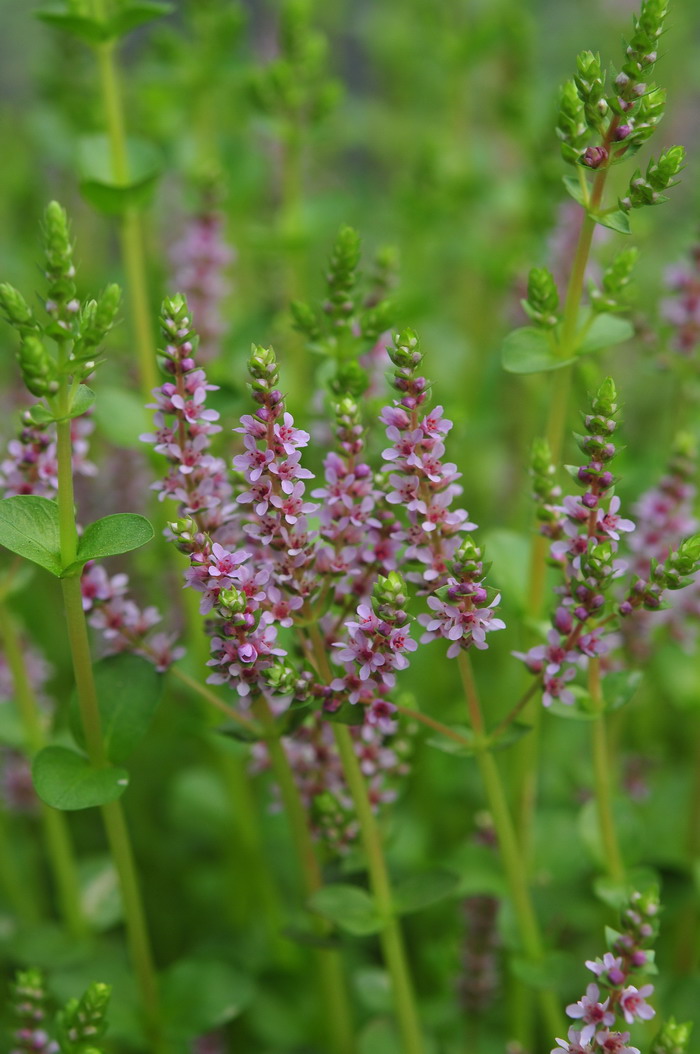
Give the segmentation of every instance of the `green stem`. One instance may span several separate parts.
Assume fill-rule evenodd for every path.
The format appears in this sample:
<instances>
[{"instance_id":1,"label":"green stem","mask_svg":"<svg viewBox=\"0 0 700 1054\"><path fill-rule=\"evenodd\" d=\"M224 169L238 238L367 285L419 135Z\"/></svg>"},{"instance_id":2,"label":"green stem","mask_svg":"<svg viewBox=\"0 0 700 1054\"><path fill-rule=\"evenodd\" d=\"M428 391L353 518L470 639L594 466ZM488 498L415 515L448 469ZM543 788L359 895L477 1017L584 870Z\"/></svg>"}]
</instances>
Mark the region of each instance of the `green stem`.
<instances>
[{"instance_id":1,"label":"green stem","mask_svg":"<svg viewBox=\"0 0 700 1054\"><path fill-rule=\"evenodd\" d=\"M383 957L391 978L394 1004L404 1054L424 1054L424 1045L414 991L400 926L394 911L393 896L380 833L369 799L365 782L348 727L335 723L333 730L345 777L355 806L363 845L367 858L370 881L377 909L383 923L379 936ZM313 645L314 660L322 677L328 682L332 679L325 646L317 625L312 625L307 629Z\"/></svg>"},{"instance_id":2,"label":"green stem","mask_svg":"<svg viewBox=\"0 0 700 1054\"><path fill-rule=\"evenodd\" d=\"M478 693L470 661L466 653L462 650L458 657L458 664L474 734L475 753L497 835L499 850L510 891L523 947L528 958L534 963L541 963L545 955L538 923L531 900L527 879L527 872L523 865L522 857L499 771L492 752L484 747L485 730ZM542 1014L551 1035L556 1036L562 1026L561 1015L553 992L542 988L538 993Z\"/></svg>"},{"instance_id":3,"label":"green stem","mask_svg":"<svg viewBox=\"0 0 700 1054\"><path fill-rule=\"evenodd\" d=\"M348 726L334 724L333 729L345 776L354 802L368 864L371 886L378 912L384 923L379 935L383 956L391 977L394 1004L405 1054L423 1054L424 1045L412 982L399 923L394 912L393 897L379 829L367 793L365 782L355 752Z\"/></svg>"},{"instance_id":4,"label":"green stem","mask_svg":"<svg viewBox=\"0 0 700 1054\"><path fill-rule=\"evenodd\" d=\"M616 832L612 804L611 765L603 698L600 679L600 664L598 658L591 658L589 662L588 685L591 698L598 716L592 724L592 738L595 791L599 824L606 864L610 877L619 883L625 880L625 870Z\"/></svg>"},{"instance_id":5,"label":"green stem","mask_svg":"<svg viewBox=\"0 0 700 1054\"><path fill-rule=\"evenodd\" d=\"M17 855L14 851L13 841L8 830L7 817L4 805L0 804L0 886L4 891L18 919L23 923L29 925L36 925L39 921L39 913L37 899L34 895L33 884L27 881L27 875L22 873L18 866Z\"/></svg>"},{"instance_id":6,"label":"green stem","mask_svg":"<svg viewBox=\"0 0 700 1054\"><path fill-rule=\"evenodd\" d=\"M602 168L596 174L588 205L583 218L567 287L557 351L559 357L563 360L570 358L574 350L586 271L596 224L589 213L600 209L607 176L607 168ZM538 770L541 736L542 708L536 698L526 712L533 730L519 746L516 756L517 807L519 838L526 860L531 856L533 827L537 796ZM558 465L562 458L573 372L573 364L554 371L551 388L546 433L553 465ZM546 580L546 565L549 548L549 541L538 533L534 538L531 550L527 615L530 621L536 621L540 616L544 600ZM608 149L618 123L614 117L607 131L603 145Z\"/></svg>"},{"instance_id":7,"label":"green stem","mask_svg":"<svg viewBox=\"0 0 700 1054\"><path fill-rule=\"evenodd\" d=\"M81 906L77 870L68 826L64 814L41 802L41 817L48 854L48 860L56 888L62 916L71 935L76 938L83 936L88 928ZM37 700L27 673L20 641L11 614L4 603L0 602L0 638L3 642L5 656L13 681L15 695L23 728L27 755L31 758L45 746L45 738L41 723Z\"/></svg>"},{"instance_id":8,"label":"green stem","mask_svg":"<svg viewBox=\"0 0 700 1054\"><path fill-rule=\"evenodd\" d=\"M116 801L100 806L111 855L119 877L130 949L134 968L140 987L150 1041L155 1052L162 1050L159 1028L159 1014L156 977L128 832L120 802ZM71 575L61 579L67 628L78 700L88 756L92 767L108 768L109 762L104 746L86 620L83 608L79 575ZM77 533L73 503L72 458L69 420L57 424L57 440L59 527L61 563L64 568L74 561L77 549ZM65 389L58 394L59 402L65 399Z\"/></svg>"},{"instance_id":9,"label":"green stem","mask_svg":"<svg viewBox=\"0 0 700 1054\"><path fill-rule=\"evenodd\" d=\"M123 214L120 231L122 254L129 299L132 327L134 333L142 393L149 399L152 391L158 384L154 338L151 323L143 235L139 213L130 206ZM119 186L128 186L130 178L126 131L122 99L115 59L115 46L114 41L95 45L108 140L110 145L113 182ZM93 0L93 12L96 18L104 18L104 6L102 0Z\"/></svg>"},{"instance_id":10,"label":"green stem","mask_svg":"<svg viewBox=\"0 0 700 1054\"><path fill-rule=\"evenodd\" d=\"M289 761L274 724L273 716L266 699L261 696L255 703L256 713L267 732L266 743L275 778L278 784L300 867L305 892L308 899L322 888L323 882L304 807ZM335 948L315 948L324 1011L327 1019L328 1039L332 1050L338 1054L354 1054L356 1049L351 1014L340 955ZM315 918L314 925L319 937L327 936L330 928L319 918Z\"/></svg>"}]
</instances>

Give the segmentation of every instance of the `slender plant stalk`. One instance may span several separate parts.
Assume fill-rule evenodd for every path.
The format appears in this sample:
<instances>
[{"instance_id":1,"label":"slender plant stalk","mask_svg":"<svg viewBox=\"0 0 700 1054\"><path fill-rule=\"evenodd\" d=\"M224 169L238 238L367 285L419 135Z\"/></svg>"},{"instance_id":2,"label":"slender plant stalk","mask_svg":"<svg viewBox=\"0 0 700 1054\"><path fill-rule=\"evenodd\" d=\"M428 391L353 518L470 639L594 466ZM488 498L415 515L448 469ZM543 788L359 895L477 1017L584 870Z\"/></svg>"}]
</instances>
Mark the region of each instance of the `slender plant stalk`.
<instances>
[{"instance_id":1,"label":"slender plant stalk","mask_svg":"<svg viewBox=\"0 0 700 1054\"><path fill-rule=\"evenodd\" d=\"M567 287L557 351L558 357L565 360L571 357L574 350L585 278L596 224L589 213L600 209L608 171L605 166L598 171L594 180L588 207L584 213ZM533 729L517 748L516 787L519 838L527 867L531 858L534 817L537 796L538 764L541 740L542 708L536 698L525 713ZM562 455L573 373L573 363L554 371L551 386L546 434L553 464L560 464ZM546 564L549 546L548 540L537 532L533 539L530 562L528 598L528 616L532 622L540 617L544 600L546 577ZM604 143L606 150L612 141L617 123L616 117L610 124Z\"/></svg>"},{"instance_id":2,"label":"slender plant stalk","mask_svg":"<svg viewBox=\"0 0 700 1054\"><path fill-rule=\"evenodd\" d=\"M297 856L306 896L311 897L323 887L323 881L304 806L285 751L275 727L273 717L266 699L262 696L256 701L255 710L267 733L266 743L276 781L279 787ZM356 1050L351 1013L340 953L334 948L317 948L315 951L324 1012L326 1019L330 1049L337 1054L353 1054ZM322 919L316 918L315 928L319 936L326 937L330 928Z\"/></svg>"},{"instance_id":3,"label":"slender plant stalk","mask_svg":"<svg viewBox=\"0 0 700 1054\"><path fill-rule=\"evenodd\" d=\"M89 930L80 903L80 888L71 838L66 818L63 813L41 802L40 808L49 865L55 885L62 916L71 935L76 938L83 936ZM41 722L37 700L28 676L17 631L12 616L5 603L0 600L0 639L3 643L5 656L12 678L28 756L32 757L45 746L45 737Z\"/></svg>"},{"instance_id":4,"label":"slender plant stalk","mask_svg":"<svg viewBox=\"0 0 700 1054\"><path fill-rule=\"evenodd\" d=\"M625 870L622 856L619 846L612 807L611 767L603 697L600 680L600 660L592 657L589 661L588 676L588 685L591 698L598 716L592 723L592 739L595 793L599 825L606 864L610 877L619 882L625 881Z\"/></svg>"},{"instance_id":5,"label":"slender plant stalk","mask_svg":"<svg viewBox=\"0 0 700 1054\"><path fill-rule=\"evenodd\" d=\"M355 807L363 845L367 858L371 886L377 909L383 923L379 936L383 957L391 978L393 998L404 1054L423 1054L424 1046L413 986L400 926L394 910L392 889L384 854L381 835L368 796L365 780L355 753L349 729L345 725L333 724L333 730L344 773ZM317 626L313 625L307 629L313 645L314 661L321 676L329 682L333 677L327 658L325 646Z\"/></svg>"},{"instance_id":6,"label":"slender plant stalk","mask_svg":"<svg viewBox=\"0 0 700 1054\"><path fill-rule=\"evenodd\" d=\"M134 208L127 208L123 214L120 231L122 254L142 392L148 401L158 382L155 360L155 347L148 296L147 272L140 215ZM108 140L110 145L112 172L115 183L120 186L128 186L130 179L129 162L122 99L114 53L115 43L111 41L95 45ZM96 18L103 18L105 13L104 0L93 0L93 13Z\"/></svg>"},{"instance_id":7,"label":"slender plant stalk","mask_svg":"<svg viewBox=\"0 0 700 1054\"><path fill-rule=\"evenodd\" d=\"M534 963L542 963L544 956L544 950L538 922L531 900L527 876L498 767L491 751L484 747L485 730L478 693L470 661L466 653L462 650L457 659L473 730L475 753L497 835L498 844L516 915L521 941L527 957ZM554 992L542 988L538 993L542 1014L551 1035L556 1035L563 1025Z\"/></svg>"},{"instance_id":8,"label":"slender plant stalk","mask_svg":"<svg viewBox=\"0 0 700 1054\"><path fill-rule=\"evenodd\" d=\"M12 838L8 829L7 816L4 803L0 803L0 885L13 909L17 919L28 926L36 925L39 921L38 901L33 888L34 883L28 881L28 876L18 868L17 854L13 851Z\"/></svg>"},{"instance_id":9,"label":"slender plant stalk","mask_svg":"<svg viewBox=\"0 0 700 1054\"><path fill-rule=\"evenodd\" d=\"M100 806L112 858L119 877L129 944L133 964L140 988L147 1025L154 1050L165 1054L160 1034L157 982L148 933L129 836L120 800ZM72 575L61 579L67 627L77 693L88 757L95 768L106 768L109 764L103 741L98 703L79 577ZM65 568L76 559L78 538L75 521L70 420L57 422L58 501L61 563ZM65 409L68 399L66 385L58 397L59 406Z\"/></svg>"}]
</instances>

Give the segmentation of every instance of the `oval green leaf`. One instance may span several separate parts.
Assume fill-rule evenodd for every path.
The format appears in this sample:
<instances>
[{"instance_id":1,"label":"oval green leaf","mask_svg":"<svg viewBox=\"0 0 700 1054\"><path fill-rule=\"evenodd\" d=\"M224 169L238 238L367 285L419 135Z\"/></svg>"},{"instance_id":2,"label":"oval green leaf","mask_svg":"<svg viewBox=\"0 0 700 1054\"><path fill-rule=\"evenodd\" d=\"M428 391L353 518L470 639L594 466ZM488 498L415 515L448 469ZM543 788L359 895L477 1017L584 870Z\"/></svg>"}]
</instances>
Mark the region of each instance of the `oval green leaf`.
<instances>
[{"instance_id":1,"label":"oval green leaf","mask_svg":"<svg viewBox=\"0 0 700 1054\"><path fill-rule=\"evenodd\" d=\"M130 551L142 546L153 538L154 530L148 519L137 513L116 513L108 516L94 522L87 527L79 541L77 561L67 571L90 560L100 559Z\"/></svg>"},{"instance_id":2,"label":"oval green leaf","mask_svg":"<svg viewBox=\"0 0 700 1054\"><path fill-rule=\"evenodd\" d=\"M508 372L519 374L526 374L559 369L575 361L571 358L563 359L557 357L551 331L532 327L522 327L511 332L505 339L502 346L502 366Z\"/></svg>"},{"instance_id":3,"label":"oval green leaf","mask_svg":"<svg viewBox=\"0 0 700 1054\"><path fill-rule=\"evenodd\" d=\"M163 676L156 671L154 666L144 658L125 652L102 660L93 666L105 749L109 760L118 765L124 763L147 732L154 716L162 694ZM76 694L71 699L71 726L75 739L84 748L84 736Z\"/></svg>"},{"instance_id":4,"label":"oval green leaf","mask_svg":"<svg viewBox=\"0 0 700 1054\"><path fill-rule=\"evenodd\" d=\"M382 929L383 923L377 911L373 900L369 893L359 887L347 884L332 884L319 889L310 899L308 903L311 910L325 917L349 933L356 936L364 936L376 933Z\"/></svg>"},{"instance_id":5,"label":"oval green leaf","mask_svg":"<svg viewBox=\"0 0 700 1054\"><path fill-rule=\"evenodd\" d=\"M171 13L174 9L173 4L156 0L143 0L137 2L122 4L117 13L110 19L108 26L110 39L117 39L143 24L154 19Z\"/></svg>"},{"instance_id":6,"label":"oval green leaf","mask_svg":"<svg viewBox=\"0 0 700 1054\"><path fill-rule=\"evenodd\" d=\"M55 808L66 811L74 811L102 805L117 800L126 790L129 780L128 772L122 768L94 768L86 757L68 748L60 746L50 746L39 752L33 762L32 773L35 788L42 801Z\"/></svg>"},{"instance_id":7,"label":"oval green leaf","mask_svg":"<svg viewBox=\"0 0 700 1054\"><path fill-rule=\"evenodd\" d=\"M255 994L252 980L224 962L215 960L194 958L176 963L167 970L162 981L163 1016L168 1034L174 1042L188 1039L222 1026L242 1013Z\"/></svg>"},{"instance_id":8,"label":"oval green leaf","mask_svg":"<svg viewBox=\"0 0 700 1054\"><path fill-rule=\"evenodd\" d=\"M129 179L127 183L119 183L114 180L110 143L105 135L95 135L82 138L79 145L79 168L81 175L80 190L89 202L101 211L110 214L121 214L128 208L143 208L150 199L163 166L162 157L154 145L144 140L130 138L127 143L127 150Z\"/></svg>"},{"instance_id":9,"label":"oval green leaf","mask_svg":"<svg viewBox=\"0 0 700 1054\"><path fill-rule=\"evenodd\" d=\"M589 354L621 343L631 338L634 334L634 328L628 320L609 313L603 313L595 316L577 348L577 354L582 355Z\"/></svg>"},{"instance_id":10,"label":"oval green leaf","mask_svg":"<svg viewBox=\"0 0 700 1054\"><path fill-rule=\"evenodd\" d=\"M0 500L0 543L9 550L44 568L57 577L61 576L60 541L58 507L55 501L34 495L20 495Z\"/></svg>"},{"instance_id":11,"label":"oval green leaf","mask_svg":"<svg viewBox=\"0 0 700 1054\"><path fill-rule=\"evenodd\" d=\"M42 21L55 26L84 42L93 45L102 43L109 39L109 29L107 24L100 20L72 13L67 5L63 4L39 10L35 16Z\"/></svg>"},{"instance_id":12,"label":"oval green leaf","mask_svg":"<svg viewBox=\"0 0 700 1054\"><path fill-rule=\"evenodd\" d=\"M628 213L621 210L615 210L610 212L601 214L590 213L591 218L598 224L622 234L629 235L631 231Z\"/></svg>"},{"instance_id":13,"label":"oval green leaf","mask_svg":"<svg viewBox=\"0 0 700 1054\"><path fill-rule=\"evenodd\" d=\"M421 874L412 875L395 885L394 890L394 903L397 913L406 914L419 911L435 903L457 894L461 881L460 876L441 868Z\"/></svg>"},{"instance_id":14,"label":"oval green leaf","mask_svg":"<svg viewBox=\"0 0 700 1054\"><path fill-rule=\"evenodd\" d=\"M129 448L139 447L138 437L149 429L149 418L141 399L135 393L118 388L101 386L99 396L95 408L95 417L101 433L116 445Z\"/></svg>"}]
</instances>

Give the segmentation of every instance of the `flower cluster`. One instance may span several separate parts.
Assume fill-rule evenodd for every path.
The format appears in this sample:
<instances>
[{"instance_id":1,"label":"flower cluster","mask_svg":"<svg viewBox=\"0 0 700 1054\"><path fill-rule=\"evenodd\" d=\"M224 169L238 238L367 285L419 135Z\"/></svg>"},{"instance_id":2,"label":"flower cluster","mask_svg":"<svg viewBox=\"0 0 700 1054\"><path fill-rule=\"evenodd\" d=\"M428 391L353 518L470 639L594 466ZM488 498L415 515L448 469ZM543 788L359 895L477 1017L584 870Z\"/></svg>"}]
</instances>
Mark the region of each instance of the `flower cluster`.
<instances>
[{"instance_id":1,"label":"flower cluster","mask_svg":"<svg viewBox=\"0 0 700 1054\"><path fill-rule=\"evenodd\" d=\"M204 362L214 357L225 328L221 315L221 303L231 288L225 276L226 269L235 259L235 253L226 243L223 236L223 221L220 213L210 209L190 218L180 239L172 246L170 254L173 269L173 287L181 291L188 301L199 336L199 355Z\"/></svg>"},{"instance_id":2,"label":"flower cluster","mask_svg":"<svg viewBox=\"0 0 700 1054\"><path fill-rule=\"evenodd\" d=\"M314 834L343 854L358 836L357 814L348 788L330 724L321 712L315 712L290 736L283 736L282 742L294 774ZM375 809L396 800L399 781L409 772L410 741L404 736L389 739L375 726L366 723L349 727L355 751L366 781L369 799ZM261 769L269 766L268 749L262 744L255 744L253 752L256 768Z\"/></svg>"},{"instance_id":3,"label":"flower cluster","mask_svg":"<svg viewBox=\"0 0 700 1054\"><path fill-rule=\"evenodd\" d=\"M364 458L364 432L358 404L349 391L335 401L336 443L324 459L322 484L306 494L312 475L300 460L311 436L294 422L281 393L273 349L254 347L248 365L255 412L241 417L242 451L233 457L235 499L222 461L210 453L210 438L219 428L216 414L206 409L206 396L211 387L192 357L196 342L185 300L178 296L164 304L163 323L167 343L163 361L170 378L156 393L157 433L147 437L172 465L160 495L177 499L179 519L170 524L170 535L190 560L185 583L199 593L211 643L209 683L231 685L245 707L264 697L276 718L304 798L316 799L328 790L333 806L316 825L342 847L355 829L350 814L343 820L350 799L327 720L356 720L352 737L375 805L394 796L385 778L405 767L392 738L397 734L396 708L389 696L417 643L411 636L405 582L396 569L404 562L423 596L445 587L445 596L432 597L423 640L446 637L452 648L485 647L485 633L502 627L484 590L481 552L469 541L460 548L462 532L473 528L465 511L450 508L460 489L455 465L443 462L444 438L451 427L440 408L424 413L428 382L417 373L422 358L414 334L402 334L390 351L399 398L380 415L392 445L382 455L392 470L376 476ZM266 764L266 749L262 744L255 749L257 765ZM310 529L310 515L317 516L318 528ZM350 719L348 706L360 711Z\"/></svg>"},{"instance_id":4,"label":"flower cluster","mask_svg":"<svg viewBox=\"0 0 700 1054\"><path fill-rule=\"evenodd\" d=\"M6 497L30 494L48 498L55 498L58 488L55 425L37 425L33 420L30 411L26 411L22 418L22 427L18 437L8 442L7 455L0 463L0 488ZM97 467L88 460L88 438L95 426L87 413L71 421L73 468L75 474L85 476L96 476Z\"/></svg>"},{"instance_id":5,"label":"flower cluster","mask_svg":"<svg viewBox=\"0 0 700 1054\"><path fill-rule=\"evenodd\" d=\"M172 467L164 481L156 481L151 487L159 493L160 500L170 497L179 502L182 516L197 517L199 529L211 532L220 527L226 514L231 488L227 480L225 463L209 453L210 437L220 431L217 412L206 407L206 393L217 388L209 383L203 370L197 368L193 357L196 341L184 297L177 296L165 302L161 322L166 341L162 362L163 368L171 379L154 392L157 402L149 407L156 410L154 417L156 433L141 435L142 440L153 444L157 452L163 454Z\"/></svg>"},{"instance_id":6,"label":"flower cluster","mask_svg":"<svg viewBox=\"0 0 700 1054\"><path fill-rule=\"evenodd\" d=\"M460 652L473 646L480 650L487 649L486 633L505 628L505 623L493 613L501 600L499 594L489 597L489 591L484 587L485 569L482 559L482 552L469 536L463 541L452 560L448 562L446 584L440 587L433 596L428 597L428 604L433 613L420 615L419 620L427 629L421 638L421 644L441 637L450 642L447 654L448 658L456 657Z\"/></svg>"},{"instance_id":7,"label":"flower cluster","mask_svg":"<svg viewBox=\"0 0 700 1054\"><path fill-rule=\"evenodd\" d=\"M410 636L410 619L405 610L407 599L403 578L393 570L388 577L379 576L373 590L372 604L360 604L357 611L358 619L344 622L349 636L346 642L332 642L336 650L334 661L344 664L345 674L331 681L330 690L336 696L328 699L326 705L329 710L344 700L365 705L365 722L387 734L395 732L394 705L385 698L395 685L395 671L404 669L410 664L405 653L415 651L418 645Z\"/></svg>"},{"instance_id":8,"label":"flower cluster","mask_svg":"<svg viewBox=\"0 0 700 1054\"><path fill-rule=\"evenodd\" d=\"M422 572L409 572L408 579L425 583L430 589L444 581L448 562L459 546L459 532L475 529L476 525L469 522L466 509L451 509L453 499L463 491L457 481L460 477L455 464L442 462L445 449L443 440L453 425L444 417L441 405L421 416L420 409L426 401L429 383L419 372L423 357L414 332L407 330L398 335L388 353L395 368L393 384L401 397L382 411L380 418L386 427L386 435L392 445L381 454L391 469L387 502L405 510L409 525L402 539L406 544L403 560L423 565Z\"/></svg>"},{"instance_id":9,"label":"flower cluster","mask_svg":"<svg viewBox=\"0 0 700 1054\"><path fill-rule=\"evenodd\" d=\"M81 587L83 606L91 626L101 632L109 654L129 651L141 656L153 663L159 672L163 672L185 654L185 648L175 646L175 635L163 632L151 633L152 629L161 621L161 614L154 606L140 608L128 594L129 580L127 574L121 573L110 576L102 565L92 562L86 563L81 579Z\"/></svg>"},{"instance_id":10,"label":"flower cluster","mask_svg":"<svg viewBox=\"0 0 700 1054\"><path fill-rule=\"evenodd\" d=\"M672 295L662 300L660 306L662 317L674 327L673 347L684 356L690 356L700 341L700 245L692 248L690 264L670 268L666 276L666 283Z\"/></svg>"},{"instance_id":11,"label":"flower cluster","mask_svg":"<svg viewBox=\"0 0 700 1054\"><path fill-rule=\"evenodd\" d=\"M654 892L643 895L637 892L632 895L629 908L624 912L619 933L611 930L610 949L602 958L586 962L586 967L596 976L596 982L589 984L582 999L566 1007L568 1016L581 1024L569 1028L567 1040L559 1038L552 1054L593 1054L597 1051L607 1054L639 1054L638 1048L629 1045L630 1033L615 1027L650 1020L656 1012L645 1000L653 993L653 986L647 983L637 986L653 963L653 952L648 949L657 934L658 898Z\"/></svg>"},{"instance_id":12,"label":"flower cluster","mask_svg":"<svg viewBox=\"0 0 700 1054\"><path fill-rule=\"evenodd\" d=\"M29 760L19 751L9 746L1 746L0 751L0 797L5 808L13 812L26 813L35 813L38 809L39 803L33 785ZM44 657L29 642L24 641L22 651L25 672L33 693L42 708L50 704L45 692L45 686L53 671ZM4 655L0 651L0 705L10 705L15 696L16 690L12 673Z\"/></svg>"},{"instance_id":13,"label":"flower cluster","mask_svg":"<svg viewBox=\"0 0 700 1054\"><path fill-rule=\"evenodd\" d=\"M44 981L40 973L35 970L19 971L12 987L12 1009L18 1025L13 1033L14 1046L9 1054L56 1054L59 1050L58 1044L52 1041L44 1026L46 1018L46 1006L47 996Z\"/></svg>"},{"instance_id":14,"label":"flower cluster","mask_svg":"<svg viewBox=\"0 0 700 1054\"><path fill-rule=\"evenodd\" d=\"M667 471L657 484L642 495L633 510L639 527L630 539L630 547L634 554L633 569L642 581L649 577L651 567L667 560L671 552L699 526L693 512L696 488L692 481L697 470L693 439L685 434L677 438L673 455ZM673 637L689 646L695 638L694 630L700 617L700 599L697 575L692 582L683 588L671 593L667 605L656 613L653 623L667 626ZM630 642L637 650L648 637L648 619L642 609L637 608L634 618L623 624Z\"/></svg>"},{"instance_id":15,"label":"flower cluster","mask_svg":"<svg viewBox=\"0 0 700 1054\"><path fill-rule=\"evenodd\" d=\"M633 522L619 515L620 499L610 495L615 481L609 466L617 451L611 439L616 428L617 398L613 382L608 378L594 397L590 413L583 419L587 434L579 439L579 447L590 459L575 475L584 492L581 497L565 496L561 505L553 506L550 501L554 494L544 469L544 454L540 450L535 477L545 514L542 533L553 539L551 555L562 571L565 584L557 589L562 599L554 614L546 645L538 645L525 654L515 653L535 673L543 677L543 705L548 706L556 699L568 704L574 703L574 696L566 686L575 676L577 666L585 665L589 658L605 654L608 648L605 632L609 587L625 570L625 564L616 557L620 534L634 530Z\"/></svg>"}]
</instances>

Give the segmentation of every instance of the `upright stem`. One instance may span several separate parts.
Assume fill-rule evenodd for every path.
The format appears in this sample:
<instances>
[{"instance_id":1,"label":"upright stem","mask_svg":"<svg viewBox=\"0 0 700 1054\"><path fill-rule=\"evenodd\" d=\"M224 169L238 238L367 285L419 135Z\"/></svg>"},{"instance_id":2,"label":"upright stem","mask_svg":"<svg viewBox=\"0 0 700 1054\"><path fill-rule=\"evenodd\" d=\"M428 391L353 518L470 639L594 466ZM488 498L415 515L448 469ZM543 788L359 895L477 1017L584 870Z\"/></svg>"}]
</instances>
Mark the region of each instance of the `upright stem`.
<instances>
[{"instance_id":1,"label":"upright stem","mask_svg":"<svg viewBox=\"0 0 700 1054\"><path fill-rule=\"evenodd\" d=\"M88 929L80 902L80 889L70 833L64 814L41 802L41 820L43 825L49 864L53 877L63 918L71 935L76 938L83 936ZM45 741L37 700L27 673L20 642L11 614L4 603L0 600L0 636L13 682L15 695L23 728L27 753L30 758L44 747Z\"/></svg>"},{"instance_id":2,"label":"upright stem","mask_svg":"<svg viewBox=\"0 0 700 1054\"><path fill-rule=\"evenodd\" d=\"M383 957L391 978L393 998L404 1054L424 1054L424 1045L413 986L400 927L394 911L393 896L380 833L369 799L365 782L354 748L349 730L345 725L333 724L333 730L344 773L356 810L363 846L366 854L371 886L378 912L383 924L379 934ZM307 629L313 645L314 660L321 675L329 682L332 677L325 646L317 626L313 625Z\"/></svg>"},{"instance_id":3,"label":"upright stem","mask_svg":"<svg viewBox=\"0 0 700 1054\"><path fill-rule=\"evenodd\" d=\"M129 837L120 800L100 806L111 854L119 877L130 949L134 968L140 987L149 1036L154 1051L163 1051L160 1033L157 985L154 965ZM100 716L79 576L72 575L61 579L68 635L69 639L77 694L89 760L94 768L106 768L109 764L103 741ZM72 458L69 420L57 423L58 499L61 564L64 568L75 560L77 549L77 533L73 503ZM59 406L67 400L67 384L57 397Z\"/></svg>"},{"instance_id":4,"label":"upright stem","mask_svg":"<svg viewBox=\"0 0 700 1054\"><path fill-rule=\"evenodd\" d=\"M600 208L608 170L604 167L597 172L591 192L588 208L584 213L567 287L557 352L562 361L570 358L574 349L586 271L596 224L589 214ZM530 855L537 793L538 760L540 747L542 711L536 700L528 710L533 732L523 740L517 751L518 821L521 845L526 858ZM553 464L558 466L562 457L574 365L567 365L555 371L552 378L546 434ZM533 539L530 562L528 601L528 615L532 621L539 618L543 604L546 579L546 565L549 543L543 536L536 534ZM614 117L607 132L604 145L608 149L618 122Z\"/></svg>"},{"instance_id":5,"label":"upright stem","mask_svg":"<svg viewBox=\"0 0 700 1054\"><path fill-rule=\"evenodd\" d=\"M277 733L267 700L262 697L256 702L256 713L268 734L266 742L276 781L279 786L299 863L306 895L310 897L322 888L323 880L310 832L306 813L286 753ZM315 951L331 1050L337 1054L354 1054L356 1049L351 1014L340 955L335 948L319 948ZM318 934L325 937L328 933L328 928L322 919L316 919L315 926Z\"/></svg>"},{"instance_id":6,"label":"upright stem","mask_svg":"<svg viewBox=\"0 0 700 1054\"><path fill-rule=\"evenodd\" d=\"M18 919L28 925L36 925L39 921L40 915L35 895L34 883L27 882L27 875L23 873L18 865L17 856L13 851L13 846L8 827L4 803L0 802L0 886L3 890Z\"/></svg>"},{"instance_id":7,"label":"upright stem","mask_svg":"<svg viewBox=\"0 0 700 1054\"><path fill-rule=\"evenodd\" d=\"M541 963L544 957L544 950L538 923L531 900L527 878L527 871L523 866L522 857L498 768L492 753L483 746L485 739L485 729L477 690L470 661L465 651L461 651L458 657L458 664L474 734L474 745L476 757L496 831L499 849L514 906L521 940L527 957L535 963ZM543 1016L550 1034L555 1036L562 1025L558 1006L553 992L541 988L538 993Z\"/></svg>"},{"instance_id":8,"label":"upright stem","mask_svg":"<svg viewBox=\"0 0 700 1054\"><path fill-rule=\"evenodd\" d=\"M605 859L610 877L619 882L625 881L625 869L617 837L612 806L611 768L604 708L604 702L600 680L600 661L597 657L589 659L588 685L591 698L598 716L592 723L592 738L595 791L599 824Z\"/></svg>"},{"instance_id":9,"label":"upright stem","mask_svg":"<svg viewBox=\"0 0 700 1054\"><path fill-rule=\"evenodd\" d=\"M139 214L134 208L127 208L122 217L120 234L124 267L142 391L148 400L158 383L153 332L151 324L142 226ZM123 106L115 59L115 42L108 42L95 45L107 133L110 145L113 180L119 186L127 186L130 181L129 163ZM104 0L93 0L93 12L98 19L104 15Z\"/></svg>"}]
</instances>

